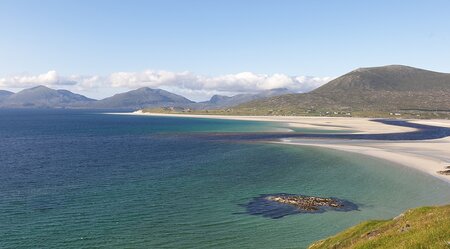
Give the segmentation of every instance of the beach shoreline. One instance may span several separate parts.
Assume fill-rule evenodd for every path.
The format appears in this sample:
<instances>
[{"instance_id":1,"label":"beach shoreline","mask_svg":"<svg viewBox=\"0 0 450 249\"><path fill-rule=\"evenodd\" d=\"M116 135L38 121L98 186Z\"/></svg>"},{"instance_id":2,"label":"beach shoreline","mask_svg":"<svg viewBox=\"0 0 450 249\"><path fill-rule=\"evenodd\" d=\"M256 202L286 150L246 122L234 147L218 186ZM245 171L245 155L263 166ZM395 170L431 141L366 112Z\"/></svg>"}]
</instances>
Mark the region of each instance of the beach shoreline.
<instances>
[{"instance_id":1,"label":"beach shoreline","mask_svg":"<svg viewBox=\"0 0 450 249\"><path fill-rule=\"evenodd\" d=\"M450 137L446 137L440 139L408 141L404 140L394 141L356 140L346 139L327 139L305 138L289 138L281 139L272 143L284 144L298 146L311 146L337 150L365 155L381 159L416 170L423 172L446 182L450 184L450 176L437 173L439 171L445 170L450 164L450 150L444 148L450 148ZM242 116L208 115L174 114L146 113L140 111L124 114L127 115L162 116L169 117L202 118L235 120L252 121L276 122L287 124L292 127L301 128L323 129L341 131L349 131L355 134L375 134L398 133L416 131L415 128L390 125L379 122L375 122L370 118L338 117L313 117L291 116ZM408 122L427 125L431 125L445 127L450 127L450 120L439 120L408 120Z\"/></svg>"},{"instance_id":2,"label":"beach shoreline","mask_svg":"<svg viewBox=\"0 0 450 249\"><path fill-rule=\"evenodd\" d=\"M256 121L269 122L284 123L291 127L296 128L316 129L325 130L348 131L357 134L375 134L392 133L416 131L416 128L407 127L382 125L376 122L372 122L373 118L341 117L324 117L302 116L243 116L221 115L181 114L155 113L143 112L139 110L131 113L114 113L112 114L131 115L153 116L170 117L196 118L213 119L234 120L249 121ZM450 121L448 125L450 128Z\"/></svg>"},{"instance_id":3,"label":"beach shoreline","mask_svg":"<svg viewBox=\"0 0 450 249\"><path fill-rule=\"evenodd\" d=\"M446 154L437 155L444 151L445 146L450 146L450 138L444 138L446 139L428 140L423 144L408 142L384 142L364 141L342 140L344 141L331 140L323 141L311 139L282 139L282 141L272 143L299 146L317 147L359 154L384 160L425 173L444 181L450 184L450 176L437 173L439 171L445 170L445 167L450 166L450 155Z\"/></svg>"}]
</instances>

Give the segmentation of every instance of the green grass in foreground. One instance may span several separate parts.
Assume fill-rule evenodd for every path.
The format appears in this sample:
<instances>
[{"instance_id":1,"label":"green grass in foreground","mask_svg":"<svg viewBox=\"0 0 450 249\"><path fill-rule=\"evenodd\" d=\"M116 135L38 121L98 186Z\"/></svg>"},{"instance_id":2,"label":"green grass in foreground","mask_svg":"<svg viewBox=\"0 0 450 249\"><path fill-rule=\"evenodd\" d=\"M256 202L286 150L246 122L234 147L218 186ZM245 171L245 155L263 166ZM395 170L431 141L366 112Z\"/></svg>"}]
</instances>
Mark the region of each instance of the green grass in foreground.
<instances>
[{"instance_id":1,"label":"green grass in foreground","mask_svg":"<svg viewBox=\"0 0 450 249\"><path fill-rule=\"evenodd\" d=\"M345 248L359 249L380 248L392 249L390 248L403 249L428 248L433 249L435 248L450 249L450 205L436 207L423 207L409 210L397 217L391 220L370 221L364 222L348 229L334 236L314 243L309 248L311 249L332 248L336 249Z\"/></svg>"}]
</instances>

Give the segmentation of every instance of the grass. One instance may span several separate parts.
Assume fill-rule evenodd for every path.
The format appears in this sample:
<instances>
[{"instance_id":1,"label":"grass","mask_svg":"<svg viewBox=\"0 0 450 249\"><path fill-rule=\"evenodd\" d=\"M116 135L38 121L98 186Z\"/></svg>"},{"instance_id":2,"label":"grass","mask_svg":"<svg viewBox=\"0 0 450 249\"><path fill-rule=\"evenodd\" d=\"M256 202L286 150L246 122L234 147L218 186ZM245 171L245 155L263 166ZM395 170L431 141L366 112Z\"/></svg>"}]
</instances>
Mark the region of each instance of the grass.
<instances>
[{"instance_id":1,"label":"grass","mask_svg":"<svg viewBox=\"0 0 450 249\"><path fill-rule=\"evenodd\" d=\"M397 217L390 220L368 221L350 228L332 237L314 243L308 248L313 249L331 248L338 249L367 249L371 248L388 249L394 248L401 249L450 249L450 205L437 207L423 207L409 210Z\"/></svg>"},{"instance_id":2,"label":"grass","mask_svg":"<svg viewBox=\"0 0 450 249\"><path fill-rule=\"evenodd\" d=\"M144 109L143 112L175 114L187 114L210 115L230 115L267 116L312 116L335 117L356 117L379 118L390 118L413 119L450 119L450 111L414 110L379 111L371 110L362 111L362 110L353 111L349 110L344 111L335 109L284 109L262 108L234 108L211 110L195 110L180 108L155 108L151 109Z\"/></svg>"}]
</instances>

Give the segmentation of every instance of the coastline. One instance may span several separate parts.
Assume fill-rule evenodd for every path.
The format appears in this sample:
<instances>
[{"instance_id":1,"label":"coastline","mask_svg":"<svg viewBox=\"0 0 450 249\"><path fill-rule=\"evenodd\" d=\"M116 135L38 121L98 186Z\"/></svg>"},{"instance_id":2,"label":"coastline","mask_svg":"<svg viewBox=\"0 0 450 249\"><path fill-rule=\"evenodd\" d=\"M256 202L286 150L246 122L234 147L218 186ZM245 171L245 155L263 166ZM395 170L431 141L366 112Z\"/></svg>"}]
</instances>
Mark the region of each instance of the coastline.
<instances>
[{"instance_id":1,"label":"coastline","mask_svg":"<svg viewBox=\"0 0 450 249\"><path fill-rule=\"evenodd\" d=\"M373 118L342 117L327 117L293 116L238 116L216 115L179 114L151 113L143 112L139 110L131 113L115 113L113 114L130 115L157 116L168 117L198 118L231 120L252 121L274 122L288 124L289 127L326 130L347 131L357 134L371 134L394 133L415 131L415 128L388 125L372 122ZM447 126L450 127L450 120Z\"/></svg>"},{"instance_id":2,"label":"coastline","mask_svg":"<svg viewBox=\"0 0 450 249\"><path fill-rule=\"evenodd\" d=\"M450 175L442 175L436 172L445 170L445 167L450 166L450 137L445 137L440 139L411 141L385 141L363 140L337 139L296 138L282 139L274 143L302 146L310 146L319 147L361 154L382 159L426 173L450 184ZM269 116L242 116L208 115L172 114L148 113L143 113L141 110L136 112L123 114L123 115L165 116L168 117L203 118L271 122L286 123L293 127L304 128L323 129L341 131L350 131L354 134L373 134L394 133L416 131L414 128L389 125L378 122L373 122L371 118L335 117ZM407 120L413 123L446 127L450 127L450 120Z\"/></svg>"}]
</instances>

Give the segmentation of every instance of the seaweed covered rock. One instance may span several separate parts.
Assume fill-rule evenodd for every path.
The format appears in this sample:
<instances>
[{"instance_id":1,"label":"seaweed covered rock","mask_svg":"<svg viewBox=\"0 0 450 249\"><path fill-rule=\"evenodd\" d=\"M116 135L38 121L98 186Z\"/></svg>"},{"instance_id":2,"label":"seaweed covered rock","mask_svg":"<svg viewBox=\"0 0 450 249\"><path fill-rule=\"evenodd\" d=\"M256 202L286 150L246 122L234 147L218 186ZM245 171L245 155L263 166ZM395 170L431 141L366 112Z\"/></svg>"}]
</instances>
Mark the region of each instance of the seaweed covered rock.
<instances>
[{"instance_id":1,"label":"seaweed covered rock","mask_svg":"<svg viewBox=\"0 0 450 249\"><path fill-rule=\"evenodd\" d=\"M279 193L277 194L266 194L256 197L251 201L245 205L247 214L256 215L261 215L261 216L275 219L284 217L284 216L292 214L311 213L322 213L328 211L350 211L358 209L357 205L349 201L332 197L327 198L312 196Z\"/></svg>"}]
</instances>

